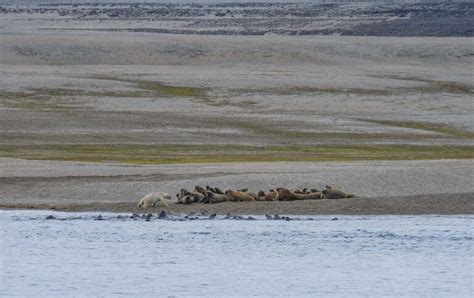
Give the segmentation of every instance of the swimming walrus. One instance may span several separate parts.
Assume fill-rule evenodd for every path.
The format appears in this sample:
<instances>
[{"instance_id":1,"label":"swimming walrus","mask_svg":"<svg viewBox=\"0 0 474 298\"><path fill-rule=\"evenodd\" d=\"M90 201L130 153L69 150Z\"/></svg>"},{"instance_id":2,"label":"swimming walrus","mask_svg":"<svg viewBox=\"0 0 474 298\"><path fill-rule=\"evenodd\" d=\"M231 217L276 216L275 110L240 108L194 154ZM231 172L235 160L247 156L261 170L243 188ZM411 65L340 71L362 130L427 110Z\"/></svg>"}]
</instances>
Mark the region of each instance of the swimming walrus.
<instances>
[{"instance_id":1,"label":"swimming walrus","mask_svg":"<svg viewBox=\"0 0 474 298\"><path fill-rule=\"evenodd\" d=\"M351 198L355 197L354 194L346 193L342 191L330 187L322 191L321 198L326 199L336 199Z\"/></svg>"},{"instance_id":2,"label":"swimming walrus","mask_svg":"<svg viewBox=\"0 0 474 298\"><path fill-rule=\"evenodd\" d=\"M251 202L255 201L255 198L248 194L244 192L240 191L226 190L225 192L227 196L228 196L230 201L237 202Z\"/></svg>"}]
</instances>

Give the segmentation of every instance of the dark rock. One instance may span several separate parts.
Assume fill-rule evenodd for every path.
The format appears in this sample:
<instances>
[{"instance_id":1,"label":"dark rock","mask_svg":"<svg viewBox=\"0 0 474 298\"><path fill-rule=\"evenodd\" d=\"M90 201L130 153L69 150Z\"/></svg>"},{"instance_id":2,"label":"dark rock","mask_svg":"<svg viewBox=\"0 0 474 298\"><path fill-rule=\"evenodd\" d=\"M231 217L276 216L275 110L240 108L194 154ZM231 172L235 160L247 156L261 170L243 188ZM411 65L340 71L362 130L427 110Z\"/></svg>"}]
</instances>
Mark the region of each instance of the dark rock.
<instances>
[{"instance_id":1,"label":"dark rock","mask_svg":"<svg viewBox=\"0 0 474 298\"><path fill-rule=\"evenodd\" d=\"M163 219L167 218L167 214L165 210L162 210L159 215L158 218L159 219Z\"/></svg>"},{"instance_id":2,"label":"dark rock","mask_svg":"<svg viewBox=\"0 0 474 298\"><path fill-rule=\"evenodd\" d=\"M270 215L266 214L265 216L267 220L273 220L273 217Z\"/></svg>"},{"instance_id":3,"label":"dark rock","mask_svg":"<svg viewBox=\"0 0 474 298\"><path fill-rule=\"evenodd\" d=\"M335 217L330 220L334 221L337 221L338 219L339 218Z\"/></svg>"},{"instance_id":4,"label":"dark rock","mask_svg":"<svg viewBox=\"0 0 474 298\"><path fill-rule=\"evenodd\" d=\"M101 216L103 215L98 215L96 219L94 220L103 220L105 219Z\"/></svg>"},{"instance_id":5,"label":"dark rock","mask_svg":"<svg viewBox=\"0 0 474 298\"><path fill-rule=\"evenodd\" d=\"M56 219L56 217L52 215L48 215L46 218L46 220L52 220Z\"/></svg>"},{"instance_id":6,"label":"dark rock","mask_svg":"<svg viewBox=\"0 0 474 298\"><path fill-rule=\"evenodd\" d=\"M275 220L281 220L281 217L277 214L275 214L274 219Z\"/></svg>"},{"instance_id":7,"label":"dark rock","mask_svg":"<svg viewBox=\"0 0 474 298\"><path fill-rule=\"evenodd\" d=\"M216 213L214 213L210 215L208 219L211 220L215 219L216 215Z\"/></svg>"},{"instance_id":8,"label":"dark rock","mask_svg":"<svg viewBox=\"0 0 474 298\"><path fill-rule=\"evenodd\" d=\"M254 217L250 216L249 215L247 219L250 220L258 220Z\"/></svg>"}]
</instances>

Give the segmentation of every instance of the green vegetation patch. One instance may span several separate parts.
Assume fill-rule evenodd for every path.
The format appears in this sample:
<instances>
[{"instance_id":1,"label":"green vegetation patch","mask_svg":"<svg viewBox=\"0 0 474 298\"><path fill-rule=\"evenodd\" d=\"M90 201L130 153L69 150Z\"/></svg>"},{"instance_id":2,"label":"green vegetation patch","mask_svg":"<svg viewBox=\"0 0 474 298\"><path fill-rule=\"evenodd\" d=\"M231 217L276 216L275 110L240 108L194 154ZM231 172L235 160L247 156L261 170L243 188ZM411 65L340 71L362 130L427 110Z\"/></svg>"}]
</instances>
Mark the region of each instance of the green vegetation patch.
<instances>
[{"instance_id":1,"label":"green vegetation patch","mask_svg":"<svg viewBox=\"0 0 474 298\"><path fill-rule=\"evenodd\" d=\"M155 81L145 80L140 80L126 79L117 77L103 76L88 77L100 80L105 80L121 82L130 83L134 85L138 88L150 92L155 95L170 97L193 97L202 98L206 97L207 91L209 91L205 88L186 86L178 86L170 85Z\"/></svg>"},{"instance_id":2,"label":"green vegetation patch","mask_svg":"<svg viewBox=\"0 0 474 298\"><path fill-rule=\"evenodd\" d=\"M0 106L11 108L27 109L32 110L54 110L59 111L74 108L74 105L70 102L60 102L61 98L72 97L127 97L131 98L158 97L190 97L198 99L205 103L213 103L206 95L207 90L203 88L190 87L186 86L175 86L163 84L159 82L143 80L130 80L106 77L94 77L95 79L110 80L131 83L139 90L95 90L79 89L57 88L35 88L22 91L0 91Z\"/></svg>"},{"instance_id":3,"label":"green vegetation patch","mask_svg":"<svg viewBox=\"0 0 474 298\"><path fill-rule=\"evenodd\" d=\"M391 90L372 89L354 88L345 88L323 87L318 87L302 86L300 87L274 88L247 89L237 89L231 90L232 93L239 94L251 93L260 94L290 95L301 94L321 94L344 95L372 96L385 96L390 95L394 92Z\"/></svg>"},{"instance_id":4,"label":"green vegetation patch","mask_svg":"<svg viewBox=\"0 0 474 298\"><path fill-rule=\"evenodd\" d=\"M26 146L0 145L0 157L11 157L36 160L58 160L96 162L116 162L138 164L204 163L237 162L260 162L265 161L269 162L286 161L313 161L317 162L328 161L384 160L415 160L438 159L474 159L474 146L423 146L389 145L307 146L272 146L264 147L221 145L161 145L157 146L139 145L42 145Z\"/></svg>"},{"instance_id":5,"label":"green vegetation patch","mask_svg":"<svg viewBox=\"0 0 474 298\"><path fill-rule=\"evenodd\" d=\"M457 138L470 139L474 138L474 133L467 131L461 130L445 124L439 123L420 122L408 121L398 121L384 120L380 120L358 119L360 120L387 126L415 129L428 131L445 134Z\"/></svg>"},{"instance_id":6,"label":"green vegetation patch","mask_svg":"<svg viewBox=\"0 0 474 298\"><path fill-rule=\"evenodd\" d=\"M203 89L194 87L187 87L166 85L158 82L152 81L146 81L140 80L138 81L127 81L130 82L136 83L138 88L154 92L158 94L163 96L174 97L205 97L205 92Z\"/></svg>"},{"instance_id":7,"label":"green vegetation patch","mask_svg":"<svg viewBox=\"0 0 474 298\"><path fill-rule=\"evenodd\" d=\"M424 93L444 93L461 94L470 95L474 94L473 86L470 86L459 82L447 81L433 80L416 77L410 76L388 75L375 75L370 77L379 78L385 78L398 80L419 82L428 83L428 85L419 87L409 88L399 88L393 90L401 90L414 91Z\"/></svg>"}]
</instances>

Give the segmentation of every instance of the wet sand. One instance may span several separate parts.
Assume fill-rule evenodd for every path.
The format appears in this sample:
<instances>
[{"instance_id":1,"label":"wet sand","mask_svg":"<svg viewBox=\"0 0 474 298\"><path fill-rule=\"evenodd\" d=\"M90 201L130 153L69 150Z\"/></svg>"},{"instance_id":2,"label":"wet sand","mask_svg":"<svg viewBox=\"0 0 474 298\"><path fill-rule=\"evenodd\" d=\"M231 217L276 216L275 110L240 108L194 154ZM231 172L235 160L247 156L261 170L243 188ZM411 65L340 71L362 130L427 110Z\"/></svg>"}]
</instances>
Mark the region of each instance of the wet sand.
<instances>
[{"instance_id":1,"label":"wet sand","mask_svg":"<svg viewBox=\"0 0 474 298\"><path fill-rule=\"evenodd\" d=\"M229 213L240 215L262 215L266 214L293 215L389 215L441 214L445 215L456 214L474 214L474 193L465 193L463 194L440 194L397 197L369 198L360 198L331 200L280 202L263 202L241 203L198 204L186 205L171 204L169 208L155 208L141 209L136 207L136 203L121 202L103 202L79 204L72 203L68 204L61 203L53 204L0 204L0 209L44 209L69 212L106 212L129 213L158 213L162 210L186 214L193 212L204 212L210 214L215 213L221 215Z\"/></svg>"}]
</instances>

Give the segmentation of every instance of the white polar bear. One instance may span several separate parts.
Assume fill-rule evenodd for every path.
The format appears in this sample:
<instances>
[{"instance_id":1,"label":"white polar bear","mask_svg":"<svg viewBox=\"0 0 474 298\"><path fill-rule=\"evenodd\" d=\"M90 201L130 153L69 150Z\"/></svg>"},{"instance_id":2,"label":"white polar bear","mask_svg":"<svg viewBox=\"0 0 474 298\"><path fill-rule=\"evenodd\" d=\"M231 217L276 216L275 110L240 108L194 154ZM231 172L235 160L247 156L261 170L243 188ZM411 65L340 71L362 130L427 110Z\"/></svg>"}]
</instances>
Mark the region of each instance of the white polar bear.
<instances>
[{"instance_id":1,"label":"white polar bear","mask_svg":"<svg viewBox=\"0 0 474 298\"><path fill-rule=\"evenodd\" d=\"M169 207L167 200L171 200L172 199L170 195L166 193L160 192L156 192L154 193L150 193L141 198L137 206L144 209L151 207Z\"/></svg>"}]
</instances>

